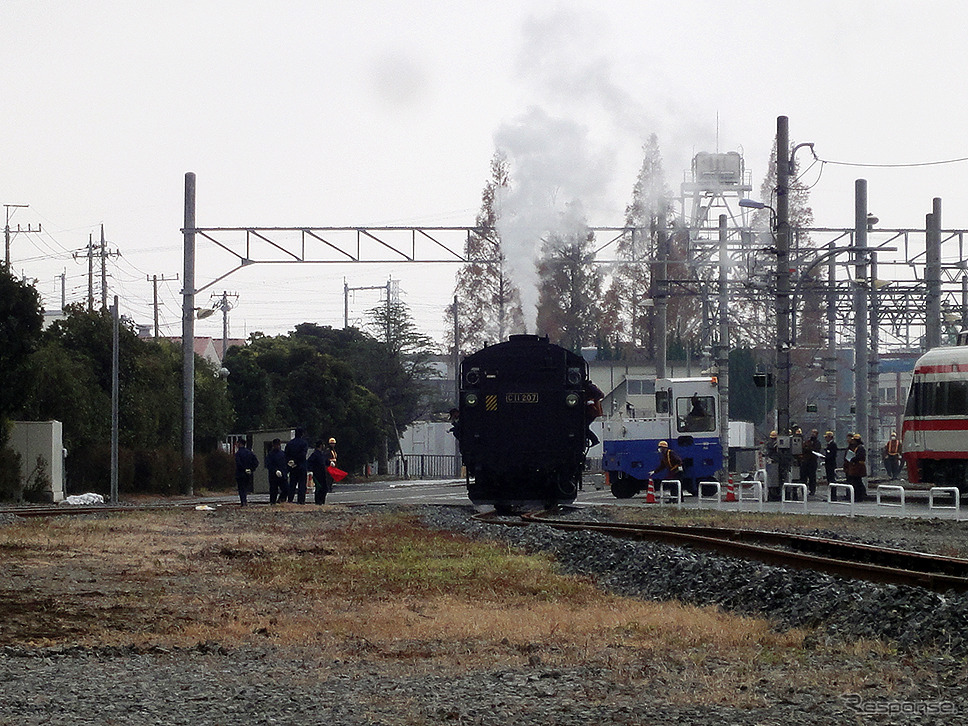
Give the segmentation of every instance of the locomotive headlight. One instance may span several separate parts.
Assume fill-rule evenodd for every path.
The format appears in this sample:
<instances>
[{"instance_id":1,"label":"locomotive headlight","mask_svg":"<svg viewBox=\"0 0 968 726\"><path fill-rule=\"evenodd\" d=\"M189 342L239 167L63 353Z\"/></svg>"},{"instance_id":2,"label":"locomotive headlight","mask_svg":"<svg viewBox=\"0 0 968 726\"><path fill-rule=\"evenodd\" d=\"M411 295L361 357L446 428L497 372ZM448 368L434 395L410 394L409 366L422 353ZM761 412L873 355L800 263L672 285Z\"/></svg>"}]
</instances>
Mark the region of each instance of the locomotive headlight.
<instances>
[{"instance_id":1,"label":"locomotive headlight","mask_svg":"<svg viewBox=\"0 0 968 726\"><path fill-rule=\"evenodd\" d=\"M472 407L476 406L478 402L478 398L477 394L473 393L467 393L464 400L467 406Z\"/></svg>"},{"instance_id":2,"label":"locomotive headlight","mask_svg":"<svg viewBox=\"0 0 968 726\"><path fill-rule=\"evenodd\" d=\"M565 402L568 407L576 407L579 403L580 399L577 393L568 393L565 399Z\"/></svg>"},{"instance_id":3,"label":"locomotive headlight","mask_svg":"<svg viewBox=\"0 0 968 726\"><path fill-rule=\"evenodd\" d=\"M465 380L468 386L477 386L480 381L480 370L477 368L471 368L465 375Z\"/></svg>"},{"instance_id":4,"label":"locomotive headlight","mask_svg":"<svg viewBox=\"0 0 968 726\"><path fill-rule=\"evenodd\" d=\"M579 385L582 381L583 376L581 370L578 368L569 368L567 372L567 383L570 385L575 386Z\"/></svg>"}]
</instances>

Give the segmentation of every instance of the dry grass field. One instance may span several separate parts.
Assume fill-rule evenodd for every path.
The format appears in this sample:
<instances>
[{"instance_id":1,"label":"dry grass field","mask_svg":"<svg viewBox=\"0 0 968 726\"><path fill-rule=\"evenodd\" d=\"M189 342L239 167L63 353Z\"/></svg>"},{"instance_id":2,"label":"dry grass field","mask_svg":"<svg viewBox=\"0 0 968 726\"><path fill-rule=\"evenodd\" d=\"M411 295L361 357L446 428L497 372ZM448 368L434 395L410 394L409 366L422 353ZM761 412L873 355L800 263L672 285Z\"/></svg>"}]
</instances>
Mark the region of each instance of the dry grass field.
<instances>
[{"instance_id":1,"label":"dry grass field","mask_svg":"<svg viewBox=\"0 0 968 726\"><path fill-rule=\"evenodd\" d=\"M891 691L905 692L927 677L915 659L897 654L885 643L824 644L803 631L777 633L766 621L672 603L644 602L610 595L583 580L558 574L551 560L521 554L499 544L475 542L424 528L407 512L287 505L275 507L222 508L213 514L194 510L138 512L28 520L0 528L0 646L39 647L69 645L178 649L207 644L229 649L268 645L315 654L320 660L360 660L431 673L540 664L548 667L589 664L610 669L616 679L660 688L671 702L703 702L752 707L784 690L810 690L833 698L876 684Z\"/></svg>"}]
</instances>

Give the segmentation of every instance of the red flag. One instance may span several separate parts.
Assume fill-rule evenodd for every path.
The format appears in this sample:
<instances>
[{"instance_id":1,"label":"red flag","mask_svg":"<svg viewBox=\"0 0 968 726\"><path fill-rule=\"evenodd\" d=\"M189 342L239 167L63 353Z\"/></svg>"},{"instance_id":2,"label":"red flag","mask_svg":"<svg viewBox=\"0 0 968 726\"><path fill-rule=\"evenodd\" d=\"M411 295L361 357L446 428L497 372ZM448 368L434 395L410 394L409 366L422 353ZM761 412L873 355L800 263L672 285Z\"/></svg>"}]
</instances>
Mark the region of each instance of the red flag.
<instances>
[{"instance_id":1,"label":"red flag","mask_svg":"<svg viewBox=\"0 0 968 726\"><path fill-rule=\"evenodd\" d=\"M333 466L328 466L327 471L332 478L334 482L338 482L345 478L348 474L348 473Z\"/></svg>"}]
</instances>

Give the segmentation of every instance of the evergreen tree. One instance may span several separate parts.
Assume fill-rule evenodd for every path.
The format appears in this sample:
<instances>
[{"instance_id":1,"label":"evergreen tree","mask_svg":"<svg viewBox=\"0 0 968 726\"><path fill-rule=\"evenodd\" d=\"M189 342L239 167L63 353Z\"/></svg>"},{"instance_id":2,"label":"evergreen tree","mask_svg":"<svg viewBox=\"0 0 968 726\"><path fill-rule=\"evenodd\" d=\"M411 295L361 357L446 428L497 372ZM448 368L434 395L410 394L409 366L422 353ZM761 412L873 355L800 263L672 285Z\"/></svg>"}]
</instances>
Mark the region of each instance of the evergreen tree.
<instances>
[{"instance_id":1,"label":"evergreen tree","mask_svg":"<svg viewBox=\"0 0 968 726\"><path fill-rule=\"evenodd\" d=\"M13 277L7 269L0 269L0 374L4 380L0 390L0 417L6 416L19 405L22 392L23 377L26 373L25 363L40 341L43 321L43 312L39 296L35 288Z\"/></svg>"},{"instance_id":2,"label":"evergreen tree","mask_svg":"<svg viewBox=\"0 0 968 726\"><path fill-rule=\"evenodd\" d=\"M633 230L618 241L617 254L622 261L615 268L603 300L601 337L618 343L626 342L635 347L647 347L654 350L652 335L654 325L652 308L646 304L654 295L652 262L655 258L659 219L671 216L672 194L667 187L657 137L653 133L643 147L643 161L632 194L632 199L626 209L625 225Z\"/></svg>"},{"instance_id":3,"label":"evergreen tree","mask_svg":"<svg viewBox=\"0 0 968 726\"><path fill-rule=\"evenodd\" d=\"M370 362L370 390L382 401L386 417L384 426L387 433L386 446L379 459L379 472L385 473L386 458L396 450L399 437L407 426L430 411L430 392L424 382L436 374L431 362L436 351L434 341L428 336L419 332L405 303L389 300L367 312L367 328L369 332L382 340L382 345Z\"/></svg>"},{"instance_id":4,"label":"evergreen tree","mask_svg":"<svg viewBox=\"0 0 968 726\"><path fill-rule=\"evenodd\" d=\"M476 230L470 234L465 245L465 256L469 261L457 272L455 289L460 337L458 347L461 352L470 353L483 347L506 339L511 333L523 332L523 318L519 293L508 273L507 262L496 227L498 216L496 202L499 190L509 184L509 163L502 154L496 152L491 162L491 177L486 184L482 196L482 205L476 219ZM454 309L453 302L447 309L447 322L453 321ZM448 332L448 341L453 348L453 332Z\"/></svg>"},{"instance_id":5,"label":"evergreen tree","mask_svg":"<svg viewBox=\"0 0 968 726\"><path fill-rule=\"evenodd\" d=\"M776 336L774 290L776 257L768 251L775 247L772 210L765 208L754 213L751 224L756 238L745 266L745 283L750 293L747 303L733 310L736 320L735 329L738 335L746 336L744 341L755 347L772 347ZM798 164L794 161L789 181L788 200L791 250L793 258L800 257L800 251L812 248L812 242L807 231L814 223L813 211L809 203L809 188L799 179ZM817 346L822 335L823 321L820 312L821 297L816 291L814 283L820 281L822 272L815 269L812 280L800 280L795 274L791 281L792 286L799 285L803 296L791 302L798 306L805 302L805 316L797 315L807 336L800 341ZM760 187L761 198L769 207L776 208L777 175L776 171L777 149L775 139L767 172Z\"/></svg>"},{"instance_id":6,"label":"evergreen tree","mask_svg":"<svg viewBox=\"0 0 968 726\"><path fill-rule=\"evenodd\" d=\"M372 353L383 345L355 329L335 331L312 324L297 325L295 332L287 336L269 337L257 333L250 337L249 345L230 348L224 364L231 371L228 379L230 394L239 414L235 430L287 428L302 426L310 439L335 437L339 440L341 468L354 472L376 457L385 437L383 422L385 418L381 401L360 382L373 357L362 363L346 352L357 345L368 345Z\"/></svg>"},{"instance_id":7,"label":"evergreen tree","mask_svg":"<svg viewBox=\"0 0 968 726\"><path fill-rule=\"evenodd\" d=\"M583 346L598 344L599 312L603 274L594 264L594 234L586 227L585 231L568 235L557 233L550 234L543 246L542 259L538 267L539 279L538 330L562 346L579 353Z\"/></svg>"}]
</instances>

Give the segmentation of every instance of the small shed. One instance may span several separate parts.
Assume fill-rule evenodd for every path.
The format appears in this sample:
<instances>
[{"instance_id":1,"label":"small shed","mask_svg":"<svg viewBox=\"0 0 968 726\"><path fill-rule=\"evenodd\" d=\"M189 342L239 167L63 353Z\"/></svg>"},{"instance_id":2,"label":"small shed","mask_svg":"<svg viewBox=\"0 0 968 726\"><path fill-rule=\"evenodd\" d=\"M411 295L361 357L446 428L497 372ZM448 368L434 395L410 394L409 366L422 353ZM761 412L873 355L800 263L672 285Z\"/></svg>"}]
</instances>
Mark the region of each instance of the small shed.
<instances>
[{"instance_id":1,"label":"small shed","mask_svg":"<svg viewBox=\"0 0 968 726\"><path fill-rule=\"evenodd\" d=\"M244 434L233 434L228 436L226 444L227 450L233 456L239 444L250 436L252 440L252 449L259 461L259 468L254 471L254 493L269 493L268 471L265 466L265 459L271 448L273 439L279 438L283 448L295 435L295 429L281 429L279 430L263 430L248 432Z\"/></svg>"},{"instance_id":2,"label":"small shed","mask_svg":"<svg viewBox=\"0 0 968 726\"><path fill-rule=\"evenodd\" d=\"M64 498L64 456L62 422L55 421L11 421L11 429L9 447L20 454L21 460L20 482L22 487L28 487L35 482L40 484L42 497L50 502L61 502Z\"/></svg>"}]
</instances>

